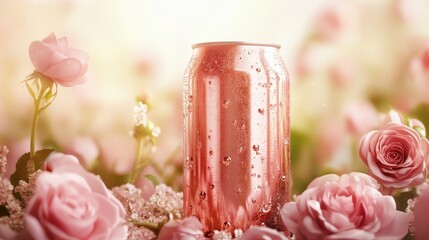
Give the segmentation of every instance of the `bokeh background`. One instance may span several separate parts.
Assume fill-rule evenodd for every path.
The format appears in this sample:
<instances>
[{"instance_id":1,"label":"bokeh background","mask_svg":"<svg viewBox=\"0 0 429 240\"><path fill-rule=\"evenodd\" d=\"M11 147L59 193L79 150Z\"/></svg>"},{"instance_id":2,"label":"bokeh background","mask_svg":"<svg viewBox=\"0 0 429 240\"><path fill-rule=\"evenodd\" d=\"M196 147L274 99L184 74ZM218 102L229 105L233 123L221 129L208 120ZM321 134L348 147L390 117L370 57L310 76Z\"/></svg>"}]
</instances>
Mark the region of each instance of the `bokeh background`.
<instances>
[{"instance_id":1,"label":"bokeh background","mask_svg":"<svg viewBox=\"0 0 429 240\"><path fill-rule=\"evenodd\" d=\"M28 46L33 41L42 39L53 31L58 37L67 36L70 45L90 53L90 61L87 84L71 88L60 88L56 100L41 117L38 134L38 147L54 147L60 150L77 154L88 167L101 174L111 186L121 182L120 176L130 171L135 155L135 142L129 133L133 126L133 108L136 96L149 96L153 106L148 116L161 130L156 149L150 156L152 164L143 171L153 174L177 189L181 189L182 157L182 76L192 53L191 45L198 42L217 41L244 41L282 44L281 54L287 66L291 82L291 134L293 185L295 194L302 192L310 181L319 175L330 172L337 173L356 171L367 172L357 154L359 139L365 133L377 127L381 116L392 108L419 119L429 126L429 2L424 0L333 0L315 1L269 0L265 1L247 0L226 1L190 0L132 0L126 1L100 0L0 0L0 144L6 144L11 151L8 158L12 165L22 153L28 151L31 118L33 109L31 98L22 82L33 70L28 54Z\"/></svg>"}]
</instances>

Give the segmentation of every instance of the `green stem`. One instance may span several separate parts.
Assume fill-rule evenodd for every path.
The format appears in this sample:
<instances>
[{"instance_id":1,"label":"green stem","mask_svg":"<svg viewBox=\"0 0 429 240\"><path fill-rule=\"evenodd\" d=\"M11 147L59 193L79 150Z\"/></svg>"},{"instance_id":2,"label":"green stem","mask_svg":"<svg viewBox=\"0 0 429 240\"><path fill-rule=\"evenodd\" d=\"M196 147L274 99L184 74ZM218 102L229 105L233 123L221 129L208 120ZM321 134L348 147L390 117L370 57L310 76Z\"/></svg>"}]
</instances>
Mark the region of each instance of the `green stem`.
<instances>
[{"instance_id":1,"label":"green stem","mask_svg":"<svg viewBox=\"0 0 429 240\"><path fill-rule=\"evenodd\" d=\"M42 94L41 92L35 102L35 107L33 115L32 125L30 141L30 161L28 162L29 166L28 165L30 173L36 172L35 171L35 145L36 133L38 122L39 117L40 113L39 109L40 107L40 100L42 96Z\"/></svg>"},{"instance_id":2,"label":"green stem","mask_svg":"<svg viewBox=\"0 0 429 240\"><path fill-rule=\"evenodd\" d=\"M135 162L131 173L129 182L134 184L139 174L142 167L143 167L142 158L144 138L141 137L137 139L137 154Z\"/></svg>"}]
</instances>

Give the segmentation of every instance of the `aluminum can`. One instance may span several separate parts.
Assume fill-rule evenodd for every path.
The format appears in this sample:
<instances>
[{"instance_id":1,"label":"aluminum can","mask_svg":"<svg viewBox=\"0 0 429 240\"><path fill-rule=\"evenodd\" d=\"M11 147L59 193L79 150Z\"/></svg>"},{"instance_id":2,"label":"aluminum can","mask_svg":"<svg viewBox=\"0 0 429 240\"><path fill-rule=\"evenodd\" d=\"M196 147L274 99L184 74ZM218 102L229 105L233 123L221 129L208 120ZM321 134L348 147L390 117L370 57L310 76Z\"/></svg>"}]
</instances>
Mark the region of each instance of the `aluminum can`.
<instances>
[{"instance_id":1,"label":"aluminum can","mask_svg":"<svg viewBox=\"0 0 429 240\"><path fill-rule=\"evenodd\" d=\"M212 42L193 45L193 54L184 77L184 98L184 210L185 216L195 216L201 221L206 237L212 237L214 230L233 232L237 229L245 230L251 226L266 226L280 230L284 230L280 214L281 207L289 200L290 190L290 155L289 151L290 125L289 81L287 71L279 53L280 46L271 44L257 44L241 42Z\"/></svg>"}]
</instances>

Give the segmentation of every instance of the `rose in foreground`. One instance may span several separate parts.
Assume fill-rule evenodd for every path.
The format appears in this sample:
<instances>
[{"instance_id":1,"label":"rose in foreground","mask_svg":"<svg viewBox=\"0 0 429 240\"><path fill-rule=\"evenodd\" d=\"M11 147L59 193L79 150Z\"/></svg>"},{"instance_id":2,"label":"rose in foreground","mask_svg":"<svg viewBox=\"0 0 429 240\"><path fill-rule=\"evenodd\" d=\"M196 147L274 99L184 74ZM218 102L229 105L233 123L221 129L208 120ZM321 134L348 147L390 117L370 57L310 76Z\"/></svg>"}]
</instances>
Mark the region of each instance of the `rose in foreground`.
<instances>
[{"instance_id":1,"label":"rose in foreground","mask_svg":"<svg viewBox=\"0 0 429 240\"><path fill-rule=\"evenodd\" d=\"M429 212L429 187L425 186L421 191L420 196L415 200L413 212L414 212L414 219L415 235L415 239L420 240L426 239L429 235L429 230L427 222L427 216Z\"/></svg>"},{"instance_id":2,"label":"rose in foreground","mask_svg":"<svg viewBox=\"0 0 429 240\"><path fill-rule=\"evenodd\" d=\"M170 239L179 240L189 240L204 239L204 234L202 230L202 225L196 217L188 217L178 221L169 221L162 227L157 239L160 240L172 240Z\"/></svg>"},{"instance_id":3,"label":"rose in foreground","mask_svg":"<svg viewBox=\"0 0 429 240\"><path fill-rule=\"evenodd\" d=\"M400 239L406 235L408 231L409 217L403 212L397 211L394 199L390 196L383 196L378 190L378 185L375 179L366 174L358 173L351 173L340 176L332 174L325 175L312 181L302 195L298 196L296 202L290 202L285 204L281 211L283 221L288 229L295 234L296 239L322 239L326 238L333 239Z\"/></svg>"},{"instance_id":4,"label":"rose in foreground","mask_svg":"<svg viewBox=\"0 0 429 240\"><path fill-rule=\"evenodd\" d=\"M125 210L119 201L109 192L100 178L88 172L79 164L77 159L73 156L55 153L46 160L45 171L40 174L37 180L35 193L27 207L24 218L26 231L35 239L39 240L46 239L126 239L127 235L127 228L125 225Z\"/></svg>"},{"instance_id":5,"label":"rose in foreground","mask_svg":"<svg viewBox=\"0 0 429 240\"><path fill-rule=\"evenodd\" d=\"M427 174L427 162L429 151L429 143L427 139L420 136L416 130L398 122L390 122L385 124L378 130L372 131L363 136L360 143L360 147L359 151L361 159L368 165L370 174L386 187L396 189L408 187L413 187L421 184L425 181Z\"/></svg>"},{"instance_id":6,"label":"rose in foreground","mask_svg":"<svg viewBox=\"0 0 429 240\"><path fill-rule=\"evenodd\" d=\"M288 238L283 234L282 233L270 228L266 227L250 227L240 238L240 239L251 240L258 240L262 239L267 240L287 240Z\"/></svg>"},{"instance_id":7,"label":"rose in foreground","mask_svg":"<svg viewBox=\"0 0 429 240\"><path fill-rule=\"evenodd\" d=\"M52 32L50 35L41 41L35 41L30 44L29 53L32 63L37 71L50 78L55 82L63 86L72 86L82 84L86 81L84 74L87 72L89 56L85 52L68 46L68 42L66 37L57 39L55 35Z\"/></svg>"}]
</instances>

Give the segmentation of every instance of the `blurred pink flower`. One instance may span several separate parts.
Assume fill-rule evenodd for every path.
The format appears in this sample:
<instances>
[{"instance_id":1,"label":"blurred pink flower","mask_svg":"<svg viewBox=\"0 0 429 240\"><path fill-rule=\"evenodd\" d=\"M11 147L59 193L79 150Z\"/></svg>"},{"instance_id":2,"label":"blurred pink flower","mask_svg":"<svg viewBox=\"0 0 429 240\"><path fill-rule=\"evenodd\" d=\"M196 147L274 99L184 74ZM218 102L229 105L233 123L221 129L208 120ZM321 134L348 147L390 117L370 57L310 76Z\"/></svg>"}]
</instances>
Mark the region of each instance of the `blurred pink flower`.
<instances>
[{"instance_id":1,"label":"blurred pink flower","mask_svg":"<svg viewBox=\"0 0 429 240\"><path fill-rule=\"evenodd\" d=\"M9 226L4 224L0 224L0 239L5 240L11 240L15 238L17 234L16 232L9 228Z\"/></svg>"},{"instance_id":2,"label":"blurred pink flower","mask_svg":"<svg viewBox=\"0 0 429 240\"><path fill-rule=\"evenodd\" d=\"M330 70L330 80L333 86L337 88L342 89L348 85L352 80L353 77L355 73L355 69L354 63L348 60L342 59L341 60L333 64Z\"/></svg>"},{"instance_id":3,"label":"blurred pink flower","mask_svg":"<svg viewBox=\"0 0 429 240\"><path fill-rule=\"evenodd\" d=\"M429 81L429 41L423 48L421 52L415 57L411 60L410 70L412 78L418 83L422 83L427 84Z\"/></svg>"},{"instance_id":4,"label":"blurred pink flower","mask_svg":"<svg viewBox=\"0 0 429 240\"><path fill-rule=\"evenodd\" d=\"M317 136L316 153L316 158L320 163L324 163L332 159L332 157L340 146L345 137L345 130L342 124L338 119L333 118L321 124L321 128Z\"/></svg>"},{"instance_id":5,"label":"blurred pink flower","mask_svg":"<svg viewBox=\"0 0 429 240\"><path fill-rule=\"evenodd\" d=\"M152 196L155 191L156 187L152 181L145 177L145 175L150 175L158 179L159 180L161 179L158 173L154 167L150 165L147 165L142 171L136 181L135 185L142 190L142 192L141 196L146 200L147 200Z\"/></svg>"},{"instance_id":6,"label":"blurred pink flower","mask_svg":"<svg viewBox=\"0 0 429 240\"><path fill-rule=\"evenodd\" d=\"M55 153L50 155L46 161L44 168L46 171L42 172L37 179L35 193L28 205L24 216L25 229L35 239L126 239L127 235L127 228L125 224L125 210L121 204L106 187L99 177L85 170L74 156Z\"/></svg>"},{"instance_id":7,"label":"blurred pink flower","mask_svg":"<svg viewBox=\"0 0 429 240\"><path fill-rule=\"evenodd\" d=\"M353 31L356 31L356 27L358 22L359 15L357 9L359 9L349 1L335 0L331 0L321 9L315 20L315 32L325 40L332 40L343 39L348 38L354 36Z\"/></svg>"},{"instance_id":8,"label":"blurred pink flower","mask_svg":"<svg viewBox=\"0 0 429 240\"><path fill-rule=\"evenodd\" d=\"M57 83L63 86L72 86L82 84L86 81L85 74L87 70L89 58L87 53L77 49L68 46L67 38L63 37L64 38L57 39L53 32L50 35L41 41L35 41L30 44L29 51L31 61L37 71L50 78Z\"/></svg>"},{"instance_id":9,"label":"blurred pink flower","mask_svg":"<svg viewBox=\"0 0 429 240\"><path fill-rule=\"evenodd\" d=\"M429 213L429 187L425 186L427 187L420 189L420 196L415 200L414 205L414 210L413 208L414 216L415 238L415 239L420 240L426 239L429 235L429 231L427 217Z\"/></svg>"},{"instance_id":10,"label":"blurred pink flower","mask_svg":"<svg viewBox=\"0 0 429 240\"><path fill-rule=\"evenodd\" d=\"M396 14L399 19L407 23L412 23L419 19L421 13L419 8L421 8L422 7L421 2L423 1L419 0L394 0L393 2L392 0L394 13Z\"/></svg>"},{"instance_id":11,"label":"blurred pink flower","mask_svg":"<svg viewBox=\"0 0 429 240\"><path fill-rule=\"evenodd\" d=\"M7 160L6 171L4 175L4 177L9 178L15 171L17 162L21 156L30 151L30 139L28 138L23 138L23 139L7 142L6 145L7 146L9 151L7 155ZM40 147L36 142L36 148Z\"/></svg>"},{"instance_id":12,"label":"blurred pink flower","mask_svg":"<svg viewBox=\"0 0 429 240\"><path fill-rule=\"evenodd\" d=\"M396 189L408 187L413 187L423 183L427 175L427 163L429 151L429 141L419 135L417 131L405 125L394 122L390 122L381 126L379 130L372 131L363 136L360 143L360 147L359 151L361 159L368 165L370 174L375 178L383 185L388 188Z\"/></svg>"},{"instance_id":13,"label":"blurred pink flower","mask_svg":"<svg viewBox=\"0 0 429 240\"><path fill-rule=\"evenodd\" d=\"M346 128L348 132L360 137L369 131L374 129L379 123L379 115L376 109L371 103L367 102L356 102L348 105L345 114L345 122Z\"/></svg>"},{"instance_id":14,"label":"blurred pink flower","mask_svg":"<svg viewBox=\"0 0 429 240\"><path fill-rule=\"evenodd\" d=\"M297 75L301 78L303 78L315 72L320 70L321 66L326 62L326 54L321 47L311 47L301 52L296 56L294 63L295 61L295 70Z\"/></svg>"},{"instance_id":15,"label":"blurred pink flower","mask_svg":"<svg viewBox=\"0 0 429 240\"><path fill-rule=\"evenodd\" d=\"M339 176L332 174L322 176L312 181L302 195L298 196L296 202L290 202L285 204L281 211L283 221L288 229L295 234L296 239L400 239L406 235L408 231L409 218L406 213L400 211L396 211L396 205L392 196L384 196L378 190L378 185L375 179L365 174L359 173L351 173Z\"/></svg>"},{"instance_id":16,"label":"blurred pink flower","mask_svg":"<svg viewBox=\"0 0 429 240\"><path fill-rule=\"evenodd\" d=\"M202 230L202 225L196 217L187 217L182 220L172 221L167 222L161 229L157 239L160 240L172 240L170 239L179 240L189 240L204 239L204 234Z\"/></svg>"},{"instance_id":17,"label":"blurred pink flower","mask_svg":"<svg viewBox=\"0 0 429 240\"><path fill-rule=\"evenodd\" d=\"M89 168L99 156L99 151L98 147L94 141L94 140L90 138L80 137L79 138L75 138L68 144L64 147L64 153L67 154L75 156L84 167Z\"/></svg>"},{"instance_id":18,"label":"blurred pink flower","mask_svg":"<svg viewBox=\"0 0 429 240\"><path fill-rule=\"evenodd\" d=\"M136 153L136 146L135 139L129 136L125 135L114 134L110 134L100 138L98 141L98 144L100 148L100 160L103 165L108 170L117 174L129 174L132 170L135 159Z\"/></svg>"},{"instance_id":19,"label":"blurred pink flower","mask_svg":"<svg viewBox=\"0 0 429 240\"><path fill-rule=\"evenodd\" d=\"M247 230L240 238L240 239L253 240L258 240L262 239L267 240L287 240L288 238L282 233L270 228L266 227L262 227L256 226L257 227L252 227Z\"/></svg>"}]
</instances>

